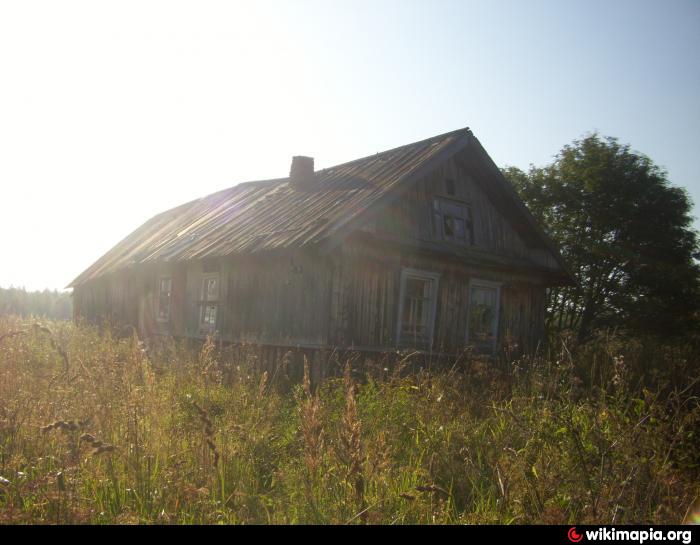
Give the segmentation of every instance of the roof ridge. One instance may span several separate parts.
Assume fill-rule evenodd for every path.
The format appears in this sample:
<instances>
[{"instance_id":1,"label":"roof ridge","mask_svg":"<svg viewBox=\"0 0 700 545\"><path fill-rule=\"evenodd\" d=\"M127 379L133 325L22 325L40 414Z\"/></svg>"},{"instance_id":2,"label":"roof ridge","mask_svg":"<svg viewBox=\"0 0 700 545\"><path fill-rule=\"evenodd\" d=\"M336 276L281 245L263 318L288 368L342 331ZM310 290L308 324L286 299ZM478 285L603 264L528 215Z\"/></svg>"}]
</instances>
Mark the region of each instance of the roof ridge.
<instances>
[{"instance_id":1,"label":"roof ridge","mask_svg":"<svg viewBox=\"0 0 700 545\"><path fill-rule=\"evenodd\" d=\"M454 130L441 134L407 144L402 145L359 158L348 161L327 167L319 171L325 171L344 166L361 161L378 157L379 156L391 153L404 148L426 143L430 141L439 140L451 135L463 132L471 134L471 130L468 126L463 128Z\"/></svg>"},{"instance_id":2,"label":"roof ridge","mask_svg":"<svg viewBox=\"0 0 700 545\"><path fill-rule=\"evenodd\" d=\"M471 134L471 130L468 126L463 128L454 130L410 143L402 145L348 161L340 163L327 167L321 169L315 172L321 172L330 170L391 153L404 148L442 139L449 136L459 133L467 133ZM228 191L241 186L250 184L277 183L283 183L289 179L288 175L287 177L271 178L266 179L241 181L233 185L211 193L194 200L195 201L202 200L223 192Z\"/></svg>"},{"instance_id":3,"label":"roof ridge","mask_svg":"<svg viewBox=\"0 0 700 545\"><path fill-rule=\"evenodd\" d=\"M213 192L193 200L196 201L200 201L212 197L216 195L245 185L260 184L266 184L281 183L287 181L288 177L282 178L274 178L259 180L251 180L239 182L233 185Z\"/></svg>"}]
</instances>

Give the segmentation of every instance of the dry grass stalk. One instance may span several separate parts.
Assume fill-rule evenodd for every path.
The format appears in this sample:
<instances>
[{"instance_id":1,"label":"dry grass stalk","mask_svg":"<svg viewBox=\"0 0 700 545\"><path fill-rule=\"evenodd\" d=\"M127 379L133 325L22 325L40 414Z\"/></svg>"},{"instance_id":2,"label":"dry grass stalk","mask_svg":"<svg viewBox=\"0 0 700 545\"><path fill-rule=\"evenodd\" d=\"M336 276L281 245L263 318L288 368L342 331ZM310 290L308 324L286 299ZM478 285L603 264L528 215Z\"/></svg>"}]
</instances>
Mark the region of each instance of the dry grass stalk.
<instances>
[{"instance_id":1,"label":"dry grass stalk","mask_svg":"<svg viewBox=\"0 0 700 545\"><path fill-rule=\"evenodd\" d=\"M257 395L258 399L263 399L264 395L266 391L268 380L268 372L264 371L259 382Z\"/></svg>"},{"instance_id":2,"label":"dry grass stalk","mask_svg":"<svg viewBox=\"0 0 700 545\"><path fill-rule=\"evenodd\" d=\"M216 346L213 335L207 335L206 339L199 353L199 367L201 370L202 376L216 383L221 383L223 378L223 374L220 368L215 354Z\"/></svg>"},{"instance_id":3,"label":"dry grass stalk","mask_svg":"<svg viewBox=\"0 0 700 545\"><path fill-rule=\"evenodd\" d=\"M364 513L362 518L364 519L366 514L365 489L365 481L363 469L365 458L362 447L361 438L361 423L359 419L355 394L355 387L351 375L351 370L349 362L345 368L343 381L345 390L345 409L341 421L339 437L339 445L336 451L336 455L346 468L346 480L353 488L358 508Z\"/></svg>"},{"instance_id":4,"label":"dry grass stalk","mask_svg":"<svg viewBox=\"0 0 700 545\"><path fill-rule=\"evenodd\" d=\"M64 372L67 373L70 367L69 359L67 353L60 344L56 341L54 333L47 327L38 323L34 323L33 326L36 332L43 332L47 334L51 345L54 350L59 353L63 361L64 365Z\"/></svg>"},{"instance_id":5,"label":"dry grass stalk","mask_svg":"<svg viewBox=\"0 0 700 545\"><path fill-rule=\"evenodd\" d=\"M211 453L212 453L214 466L218 466L220 455L214 440L214 432L213 425L211 421L209 413L201 407L195 402L192 403L197 412L201 422L203 425L203 429L205 437L205 441Z\"/></svg>"},{"instance_id":6,"label":"dry grass stalk","mask_svg":"<svg viewBox=\"0 0 700 545\"><path fill-rule=\"evenodd\" d=\"M309 363L305 356L304 361L304 375L303 379L304 397L301 402L299 410L300 414L301 428L304 440L305 452L305 462L310 474L315 475L320 463L325 441L321 414L322 410L320 401L317 393L312 392L309 373Z\"/></svg>"}]
</instances>

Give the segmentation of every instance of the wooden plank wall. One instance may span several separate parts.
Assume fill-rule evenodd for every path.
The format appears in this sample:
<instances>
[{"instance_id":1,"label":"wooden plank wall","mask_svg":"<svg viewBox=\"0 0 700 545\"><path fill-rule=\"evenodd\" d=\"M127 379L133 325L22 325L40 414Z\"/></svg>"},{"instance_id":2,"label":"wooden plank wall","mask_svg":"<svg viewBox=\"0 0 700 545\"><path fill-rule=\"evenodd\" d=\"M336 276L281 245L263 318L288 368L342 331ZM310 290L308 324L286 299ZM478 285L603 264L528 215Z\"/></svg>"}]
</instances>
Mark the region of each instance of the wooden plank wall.
<instances>
[{"instance_id":1,"label":"wooden plank wall","mask_svg":"<svg viewBox=\"0 0 700 545\"><path fill-rule=\"evenodd\" d=\"M334 255L333 266L333 294L330 319L331 329L330 341L333 345L347 347L363 347L372 348L396 346L395 337L395 327L398 309L399 287L396 271L400 271L400 257L394 254L383 254L372 248L355 244L346 244Z\"/></svg>"},{"instance_id":2,"label":"wooden plank wall","mask_svg":"<svg viewBox=\"0 0 700 545\"><path fill-rule=\"evenodd\" d=\"M434 240L433 230L432 205L434 196L438 195L448 197L444 180L449 179L455 182L455 198L471 204L474 233L474 246L478 249L504 256L530 260L536 264L548 267L557 268L556 260L547 249L529 247L519 234L489 198L481 185L489 182L475 174L467 172L461 163L459 156L455 156L428 176L414 184L401 199L386 208L376 220L365 227L367 231L398 236L407 236L419 241L427 241Z\"/></svg>"},{"instance_id":3,"label":"wooden plank wall","mask_svg":"<svg viewBox=\"0 0 700 545\"><path fill-rule=\"evenodd\" d=\"M444 353L459 353L465 346L469 297L469 283L471 279L487 280L501 283L499 343L515 344L520 349L528 349L534 346L540 337L543 324L544 297L545 287L534 277L521 273L466 266L462 264L408 252L404 253L394 247L378 244L355 243L351 240L340 249L336 257L331 315L331 344L338 346L371 349L394 348L397 344L398 301L400 294L400 273L404 267L440 274L438 293L433 351Z\"/></svg>"},{"instance_id":4,"label":"wooden plank wall","mask_svg":"<svg viewBox=\"0 0 700 545\"><path fill-rule=\"evenodd\" d=\"M224 320L222 330L224 337L239 341L296 345L322 345L328 342L328 316L330 311L331 271L327 259L303 251L294 251L274 255L252 256L237 256L228 265L227 292Z\"/></svg>"},{"instance_id":5,"label":"wooden plank wall","mask_svg":"<svg viewBox=\"0 0 700 545\"><path fill-rule=\"evenodd\" d=\"M96 324L107 318L112 324L133 324L144 337L156 334L198 337L202 275L205 270L219 270L221 281L221 306L219 312L219 338L229 342L309 347L327 346L368 350L390 350L397 347L397 325L401 269L405 267L440 273L433 351L444 353L458 353L463 349L466 335L470 278L502 282L499 333L499 343L513 344L520 349L534 348L541 335L544 317L544 287L535 278L516 273L467 266L414 253L405 253L381 243L372 245L350 241L332 255L324 258L302 253L268 256L243 256L207 265L196 261L179 264L162 264L144 268L137 273L127 272L90 282L74 289L75 312ZM158 277L168 273L173 280L170 323L164 324L156 320Z\"/></svg>"},{"instance_id":6,"label":"wooden plank wall","mask_svg":"<svg viewBox=\"0 0 700 545\"><path fill-rule=\"evenodd\" d=\"M131 326L137 329L143 337L158 333L180 332L181 328L175 326L182 321L184 311L183 296L181 288L184 269L165 264L141 266L138 270L126 270L91 281L76 287L73 292L75 318L81 317L93 323L109 322L114 325ZM164 324L156 321L156 309L158 280L163 273L173 276L173 302L171 306L171 322Z\"/></svg>"},{"instance_id":7,"label":"wooden plank wall","mask_svg":"<svg viewBox=\"0 0 700 545\"><path fill-rule=\"evenodd\" d=\"M301 251L255 255L240 255L208 263L197 261L186 263L186 277L184 293L184 334L193 337L199 336L200 304L203 276L207 272L218 272L220 280L220 303L218 317L219 338L226 341L297 346L326 344L328 336L328 320L331 286L331 272L326 259Z\"/></svg>"}]
</instances>

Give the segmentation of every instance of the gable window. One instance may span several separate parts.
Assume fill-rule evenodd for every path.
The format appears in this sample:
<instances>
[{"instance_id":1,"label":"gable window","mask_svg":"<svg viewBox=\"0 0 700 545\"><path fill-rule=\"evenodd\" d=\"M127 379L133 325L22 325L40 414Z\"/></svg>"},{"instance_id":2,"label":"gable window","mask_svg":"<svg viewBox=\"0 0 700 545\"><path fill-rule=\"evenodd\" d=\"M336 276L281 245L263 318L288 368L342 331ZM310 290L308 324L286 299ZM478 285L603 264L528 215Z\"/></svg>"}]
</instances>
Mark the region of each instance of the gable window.
<instances>
[{"instance_id":1,"label":"gable window","mask_svg":"<svg viewBox=\"0 0 700 545\"><path fill-rule=\"evenodd\" d=\"M459 200L440 197L435 197L433 201L433 211L434 231L436 238L463 244L473 244L473 231L470 205Z\"/></svg>"},{"instance_id":2,"label":"gable window","mask_svg":"<svg viewBox=\"0 0 700 545\"><path fill-rule=\"evenodd\" d=\"M162 322L168 322L170 318L172 293L172 279L168 276L159 277L158 286L158 291L156 315L157 321Z\"/></svg>"},{"instance_id":3,"label":"gable window","mask_svg":"<svg viewBox=\"0 0 700 545\"><path fill-rule=\"evenodd\" d=\"M203 277L201 304L200 325L200 332L209 333L215 331L217 323L217 319L219 311L219 302L220 286L219 273L206 273Z\"/></svg>"},{"instance_id":4,"label":"gable window","mask_svg":"<svg viewBox=\"0 0 700 545\"><path fill-rule=\"evenodd\" d=\"M401 276L401 284L398 327L398 345L408 345L420 348L429 348L432 344L437 296L439 274L421 271L413 269L403 269Z\"/></svg>"},{"instance_id":5,"label":"gable window","mask_svg":"<svg viewBox=\"0 0 700 545\"><path fill-rule=\"evenodd\" d=\"M481 280L474 280L470 283L469 294L467 344L472 345L477 353L493 353L495 349L498 335L498 325L500 298L500 284Z\"/></svg>"}]
</instances>

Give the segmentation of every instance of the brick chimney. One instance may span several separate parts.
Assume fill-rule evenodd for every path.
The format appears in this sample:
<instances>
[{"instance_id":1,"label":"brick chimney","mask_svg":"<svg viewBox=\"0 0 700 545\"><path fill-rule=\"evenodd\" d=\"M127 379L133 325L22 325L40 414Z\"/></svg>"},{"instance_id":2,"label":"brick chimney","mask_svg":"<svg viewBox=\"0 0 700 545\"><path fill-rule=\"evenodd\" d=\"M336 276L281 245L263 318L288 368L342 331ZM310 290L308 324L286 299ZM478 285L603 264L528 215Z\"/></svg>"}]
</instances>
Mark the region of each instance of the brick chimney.
<instances>
[{"instance_id":1,"label":"brick chimney","mask_svg":"<svg viewBox=\"0 0 700 545\"><path fill-rule=\"evenodd\" d=\"M302 156L293 156L290 172L290 185L293 189L302 190L308 190L313 188L315 182L314 171L314 160L312 157Z\"/></svg>"}]
</instances>

